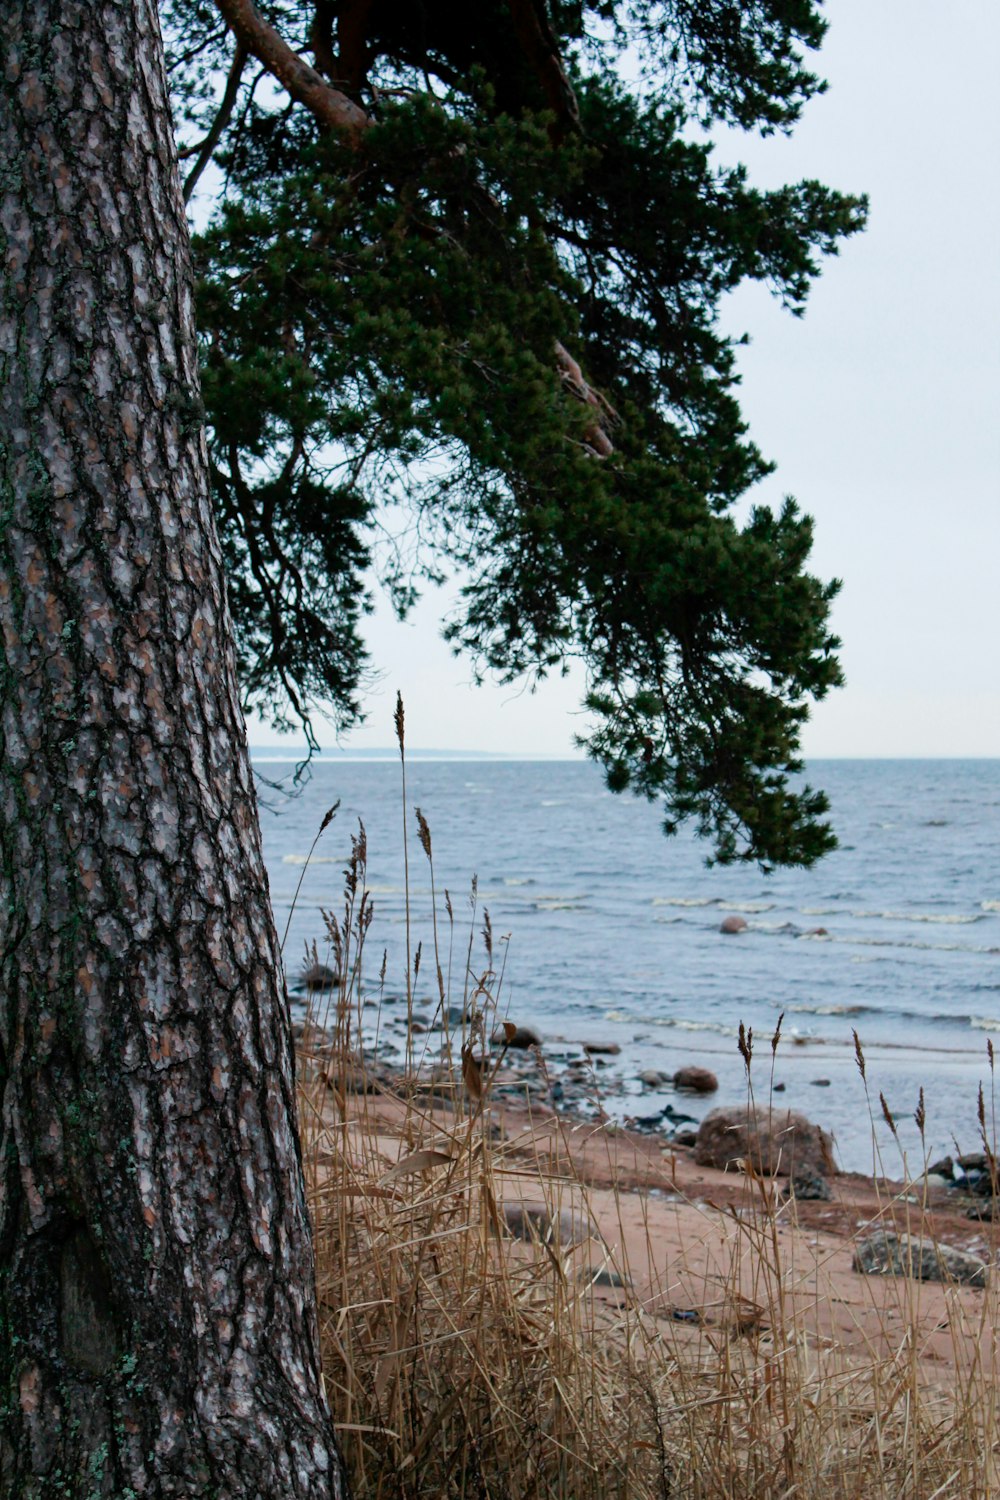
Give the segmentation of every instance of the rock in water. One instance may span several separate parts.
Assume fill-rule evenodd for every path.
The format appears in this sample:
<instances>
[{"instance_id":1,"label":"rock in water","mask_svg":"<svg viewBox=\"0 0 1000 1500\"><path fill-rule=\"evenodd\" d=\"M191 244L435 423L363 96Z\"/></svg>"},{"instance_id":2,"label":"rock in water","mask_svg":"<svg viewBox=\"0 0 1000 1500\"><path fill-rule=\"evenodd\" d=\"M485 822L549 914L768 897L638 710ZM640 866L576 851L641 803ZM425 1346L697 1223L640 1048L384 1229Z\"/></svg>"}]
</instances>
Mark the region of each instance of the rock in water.
<instances>
[{"instance_id":1,"label":"rock in water","mask_svg":"<svg viewBox=\"0 0 1000 1500\"><path fill-rule=\"evenodd\" d=\"M963 1251L912 1236L880 1230L857 1243L852 1263L853 1269L861 1274L910 1276L914 1279L986 1287L989 1269L982 1261Z\"/></svg>"},{"instance_id":2,"label":"rock in water","mask_svg":"<svg viewBox=\"0 0 1000 1500\"><path fill-rule=\"evenodd\" d=\"M709 1094L718 1090L718 1080L715 1074L706 1068L691 1065L683 1067L674 1074L673 1083L676 1089L697 1094Z\"/></svg>"},{"instance_id":3,"label":"rock in water","mask_svg":"<svg viewBox=\"0 0 1000 1500\"><path fill-rule=\"evenodd\" d=\"M739 1106L715 1108L707 1115L699 1127L694 1156L697 1164L722 1169L739 1160L748 1160L761 1175L828 1176L836 1173L831 1137L801 1114L787 1109L750 1108Z\"/></svg>"},{"instance_id":4,"label":"rock in water","mask_svg":"<svg viewBox=\"0 0 1000 1500\"><path fill-rule=\"evenodd\" d=\"M722 934L731 935L738 934L748 929L748 923L743 917L736 915L731 915L724 918L720 926L719 930Z\"/></svg>"},{"instance_id":5,"label":"rock in water","mask_svg":"<svg viewBox=\"0 0 1000 1500\"><path fill-rule=\"evenodd\" d=\"M317 992L331 990L337 986L339 982L338 976L332 969L325 965L317 963L308 967L301 972L296 982L295 988L304 989L310 992Z\"/></svg>"},{"instance_id":6,"label":"rock in water","mask_svg":"<svg viewBox=\"0 0 1000 1500\"><path fill-rule=\"evenodd\" d=\"M620 1054L621 1048L617 1042L602 1042L586 1041L582 1043L583 1049L588 1055L604 1055L615 1056Z\"/></svg>"},{"instance_id":7,"label":"rock in water","mask_svg":"<svg viewBox=\"0 0 1000 1500\"><path fill-rule=\"evenodd\" d=\"M502 1028L497 1028L492 1035L491 1042L494 1047L502 1047L506 1045L509 1050L523 1050L542 1046L542 1038L540 1032L529 1026L516 1026L509 1038Z\"/></svg>"}]
</instances>

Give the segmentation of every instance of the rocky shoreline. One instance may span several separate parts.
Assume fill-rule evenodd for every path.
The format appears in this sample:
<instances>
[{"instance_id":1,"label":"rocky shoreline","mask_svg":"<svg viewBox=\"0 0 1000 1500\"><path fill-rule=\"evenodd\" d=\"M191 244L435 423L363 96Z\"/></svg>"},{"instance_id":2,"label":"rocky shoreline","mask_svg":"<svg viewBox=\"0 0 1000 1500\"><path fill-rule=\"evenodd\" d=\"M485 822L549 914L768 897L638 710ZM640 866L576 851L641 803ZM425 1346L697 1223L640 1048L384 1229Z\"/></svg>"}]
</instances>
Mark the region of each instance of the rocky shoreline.
<instances>
[{"instance_id":1,"label":"rocky shoreline","mask_svg":"<svg viewBox=\"0 0 1000 1500\"><path fill-rule=\"evenodd\" d=\"M459 1008L449 1008L443 1017L416 1008L408 1029L404 1001L392 1008L390 1024L379 1006L380 1033L350 1051L350 1062L323 1027L298 1022L295 1038L309 1068L327 1068L330 1084L345 1093L403 1094L447 1115L465 1111L485 1096L500 1119L507 1113L526 1114L534 1125L596 1126L606 1138L640 1139L698 1165L724 1171L751 1165L761 1175L786 1179L781 1195L801 1201L830 1202L830 1179L862 1181L860 1174L842 1173L835 1162L832 1138L823 1126L773 1100L765 1107L748 1106L746 1098L717 1106L717 1075L700 1065L686 1064L670 1075L660 1070L623 1068L620 1045L607 1041L543 1039L535 1028L504 1023L490 1030L490 1047L485 1050L482 1020L471 1027ZM944 1156L906 1185L912 1202L927 1202L977 1223L1000 1221L1000 1167L989 1150Z\"/></svg>"}]
</instances>

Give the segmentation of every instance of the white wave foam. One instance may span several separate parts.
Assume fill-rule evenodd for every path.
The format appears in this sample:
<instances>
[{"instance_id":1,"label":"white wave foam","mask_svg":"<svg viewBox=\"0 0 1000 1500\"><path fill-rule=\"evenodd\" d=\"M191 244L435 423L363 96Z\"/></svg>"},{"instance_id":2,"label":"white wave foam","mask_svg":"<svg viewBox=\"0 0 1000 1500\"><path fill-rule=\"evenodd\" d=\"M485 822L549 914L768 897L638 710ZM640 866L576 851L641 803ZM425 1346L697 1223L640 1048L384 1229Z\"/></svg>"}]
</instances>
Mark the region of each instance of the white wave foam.
<instances>
[{"instance_id":1,"label":"white wave foam","mask_svg":"<svg viewBox=\"0 0 1000 1500\"><path fill-rule=\"evenodd\" d=\"M985 912L1000 912L1000 900L985 900L980 903L981 909Z\"/></svg>"},{"instance_id":2,"label":"white wave foam","mask_svg":"<svg viewBox=\"0 0 1000 1500\"><path fill-rule=\"evenodd\" d=\"M298 866L303 866L307 864L320 865L336 864L341 862L340 857L324 856L312 856L297 854L289 854L284 856L282 862L289 865Z\"/></svg>"},{"instance_id":3,"label":"white wave foam","mask_svg":"<svg viewBox=\"0 0 1000 1500\"><path fill-rule=\"evenodd\" d=\"M818 1015L854 1015L872 1013L876 1013L873 1007L860 1004L839 1004L831 1003L812 1006L805 1004L788 1004L783 1008L789 1013L796 1013Z\"/></svg>"},{"instance_id":4,"label":"white wave foam","mask_svg":"<svg viewBox=\"0 0 1000 1500\"><path fill-rule=\"evenodd\" d=\"M855 919L876 919L947 925L968 925L981 920L980 914L943 914L911 913L895 911L855 910L849 914Z\"/></svg>"},{"instance_id":5,"label":"white wave foam","mask_svg":"<svg viewBox=\"0 0 1000 1500\"><path fill-rule=\"evenodd\" d=\"M534 884L534 880L529 877L507 877L503 879L503 884L508 887L519 887Z\"/></svg>"},{"instance_id":6,"label":"white wave foam","mask_svg":"<svg viewBox=\"0 0 1000 1500\"><path fill-rule=\"evenodd\" d=\"M977 945L950 943L935 943L898 939L852 936L843 938L832 937L832 941L857 945L921 951L944 952L989 953L997 950Z\"/></svg>"},{"instance_id":7,"label":"white wave foam","mask_svg":"<svg viewBox=\"0 0 1000 1500\"><path fill-rule=\"evenodd\" d=\"M980 1017L972 1016L969 1022L970 1026L977 1029L1000 1032L1000 1018Z\"/></svg>"},{"instance_id":8,"label":"white wave foam","mask_svg":"<svg viewBox=\"0 0 1000 1500\"><path fill-rule=\"evenodd\" d=\"M695 1021L677 1017L657 1017L617 1010L611 1010L605 1013L604 1020L632 1025L640 1024L692 1032L704 1032L733 1037L739 1036L738 1028L721 1022Z\"/></svg>"},{"instance_id":9,"label":"white wave foam","mask_svg":"<svg viewBox=\"0 0 1000 1500\"><path fill-rule=\"evenodd\" d=\"M720 905L719 898L653 898L651 903L655 908L664 906L686 908L701 908Z\"/></svg>"}]
</instances>

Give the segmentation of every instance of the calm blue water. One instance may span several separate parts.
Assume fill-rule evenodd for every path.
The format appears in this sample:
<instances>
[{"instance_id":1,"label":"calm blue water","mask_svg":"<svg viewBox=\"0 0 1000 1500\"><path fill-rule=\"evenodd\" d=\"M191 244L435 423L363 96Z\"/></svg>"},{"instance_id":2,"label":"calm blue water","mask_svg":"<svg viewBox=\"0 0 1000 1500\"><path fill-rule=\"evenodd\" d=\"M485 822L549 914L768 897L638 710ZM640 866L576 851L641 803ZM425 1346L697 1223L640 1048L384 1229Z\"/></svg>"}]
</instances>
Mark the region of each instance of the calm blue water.
<instances>
[{"instance_id":1,"label":"calm blue water","mask_svg":"<svg viewBox=\"0 0 1000 1500\"><path fill-rule=\"evenodd\" d=\"M829 791L841 848L809 873L706 869L704 848L691 836L664 839L654 806L608 793L589 762L411 761L407 767L413 940L431 948L430 881L411 810L420 805L432 830L443 947L448 942L442 892L449 889L456 914L452 992L460 1001L470 923L469 882L477 874L480 895L471 968L478 974L487 966L479 930L485 905L497 936L509 934L502 997L512 1019L537 1025L557 1051L559 1040L615 1040L624 1048L615 1068L628 1081L640 1066L673 1071L685 1061L703 1061L720 1075L720 1094L689 1112L743 1097L747 1081L735 1041L740 1021L754 1029L756 1092L766 1096L771 1063L770 1040L780 1013L786 1015L773 1077L787 1085L781 1100L834 1130L842 1165L862 1170L872 1166L872 1131L853 1048L852 1027L862 1036L876 1115L883 1090L915 1167L921 1152L911 1117L921 1085L927 1094L927 1150L976 1149L976 1092L982 1079L991 1109L987 1039L1000 1028L1000 761L816 762L809 779ZM399 762L318 762L305 793L290 800L265 789L262 825L276 918L283 932L307 851L326 809L339 797L341 806L308 867L285 950L290 977L299 969L305 945L324 933L318 907L338 908L350 836L363 818L369 845L368 882L376 912L368 939L368 971L374 992L383 949L388 949L387 991L405 991L405 934ZM417 996L433 1011L433 965L425 959ZM735 938L718 932L726 914L744 915L749 929ZM899 1152L880 1126L887 1171L899 1168ZM254 764L269 778L290 770L259 755Z\"/></svg>"}]
</instances>

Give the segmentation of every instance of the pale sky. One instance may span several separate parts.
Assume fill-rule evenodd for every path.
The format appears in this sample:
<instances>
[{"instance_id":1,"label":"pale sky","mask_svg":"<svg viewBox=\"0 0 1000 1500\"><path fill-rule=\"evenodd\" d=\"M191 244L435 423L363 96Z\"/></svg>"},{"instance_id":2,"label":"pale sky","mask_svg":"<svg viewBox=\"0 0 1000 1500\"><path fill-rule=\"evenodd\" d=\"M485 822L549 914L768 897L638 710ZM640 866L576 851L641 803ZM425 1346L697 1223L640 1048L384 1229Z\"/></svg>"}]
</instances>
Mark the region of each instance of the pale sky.
<instances>
[{"instance_id":1,"label":"pale sky","mask_svg":"<svg viewBox=\"0 0 1000 1500\"><path fill-rule=\"evenodd\" d=\"M930 0L828 0L830 31L816 65L831 89L809 105L794 136L764 141L734 133L719 141L720 162L744 161L761 187L813 177L839 189L870 193L870 227L827 263L803 320L792 319L759 287L736 295L723 311L724 326L753 338L741 355L743 409L754 439L779 470L750 497L775 503L790 492L817 521L813 571L845 580L834 614L848 684L816 709L804 739L809 756L995 756L1000 754L1000 195L1000 7L995 0L963 0L945 9ZM383 607L369 623L368 640L382 681L368 696L369 721L344 741L347 750L389 745L396 690L404 694L409 746L521 753L571 754L583 684L578 673L542 684L535 694L489 684L473 689L467 662L453 658L437 634L448 596L433 592L402 626ZM275 742L273 731L251 723L252 743ZM321 744L334 747L333 729L318 725Z\"/></svg>"}]
</instances>

